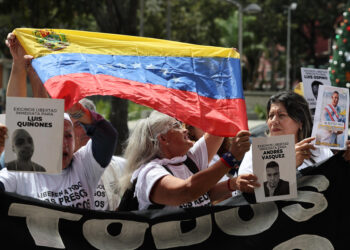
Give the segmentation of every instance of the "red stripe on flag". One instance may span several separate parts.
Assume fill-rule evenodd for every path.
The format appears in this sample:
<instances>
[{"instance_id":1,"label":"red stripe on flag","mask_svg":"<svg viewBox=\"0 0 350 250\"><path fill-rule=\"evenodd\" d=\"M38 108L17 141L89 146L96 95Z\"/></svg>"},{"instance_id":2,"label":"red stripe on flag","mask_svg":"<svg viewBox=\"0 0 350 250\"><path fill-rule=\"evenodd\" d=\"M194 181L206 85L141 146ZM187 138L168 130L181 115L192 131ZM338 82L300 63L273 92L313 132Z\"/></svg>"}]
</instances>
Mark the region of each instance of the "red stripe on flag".
<instances>
[{"instance_id":1,"label":"red stripe on flag","mask_svg":"<svg viewBox=\"0 0 350 250\"><path fill-rule=\"evenodd\" d=\"M67 75L50 78L44 85L52 98L65 99L65 108L68 108L81 99L88 96L97 95L110 95L129 100L142 105L147 106L174 117L184 122L199 128L214 135L229 137L235 136L238 131L243 129L248 130L245 99L214 99L200 96L193 92L190 92L167 88L160 85L141 83L125 79L113 77L108 75L93 75L86 73L76 73Z\"/></svg>"}]
</instances>

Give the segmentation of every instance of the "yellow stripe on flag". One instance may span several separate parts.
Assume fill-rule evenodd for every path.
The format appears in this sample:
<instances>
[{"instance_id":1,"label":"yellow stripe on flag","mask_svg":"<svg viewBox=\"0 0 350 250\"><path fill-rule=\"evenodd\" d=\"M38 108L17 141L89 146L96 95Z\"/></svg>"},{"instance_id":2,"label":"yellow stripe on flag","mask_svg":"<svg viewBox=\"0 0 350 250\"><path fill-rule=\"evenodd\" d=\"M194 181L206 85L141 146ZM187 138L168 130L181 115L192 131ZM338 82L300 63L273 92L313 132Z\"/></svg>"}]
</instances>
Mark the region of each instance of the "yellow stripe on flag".
<instances>
[{"instance_id":1,"label":"yellow stripe on flag","mask_svg":"<svg viewBox=\"0 0 350 250\"><path fill-rule=\"evenodd\" d=\"M93 32L59 29L44 29L18 28L13 31L28 54L32 55L35 58L50 54L69 53L116 55L145 56L158 56L189 57L209 57L240 58L239 53L231 48L226 48L210 46L205 46L158 39L132 36ZM67 41L59 41L64 38Z\"/></svg>"}]
</instances>

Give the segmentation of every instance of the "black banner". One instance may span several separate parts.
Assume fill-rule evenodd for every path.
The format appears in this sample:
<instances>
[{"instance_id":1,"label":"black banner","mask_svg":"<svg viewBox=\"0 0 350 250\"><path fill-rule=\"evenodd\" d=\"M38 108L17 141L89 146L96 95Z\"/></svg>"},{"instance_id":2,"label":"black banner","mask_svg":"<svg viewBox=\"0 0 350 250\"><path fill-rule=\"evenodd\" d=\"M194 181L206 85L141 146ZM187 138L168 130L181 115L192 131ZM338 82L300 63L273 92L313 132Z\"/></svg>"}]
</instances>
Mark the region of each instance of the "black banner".
<instances>
[{"instance_id":1,"label":"black banner","mask_svg":"<svg viewBox=\"0 0 350 250\"><path fill-rule=\"evenodd\" d=\"M338 154L323 163L303 170L303 176L297 178L298 184L298 198L292 200L252 204L248 204L244 197L240 196L227 200L223 206L192 208L173 211L153 210L133 212L112 212L94 211L60 206L10 193L1 193L0 217L1 215L0 233L2 246L8 245L12 249L129 249L214 249L272 249L276 250L285 249L349 249L350 237L348 237L349 209L345 203L349 194L350 166Z\"/></svg>"}]
</instances>

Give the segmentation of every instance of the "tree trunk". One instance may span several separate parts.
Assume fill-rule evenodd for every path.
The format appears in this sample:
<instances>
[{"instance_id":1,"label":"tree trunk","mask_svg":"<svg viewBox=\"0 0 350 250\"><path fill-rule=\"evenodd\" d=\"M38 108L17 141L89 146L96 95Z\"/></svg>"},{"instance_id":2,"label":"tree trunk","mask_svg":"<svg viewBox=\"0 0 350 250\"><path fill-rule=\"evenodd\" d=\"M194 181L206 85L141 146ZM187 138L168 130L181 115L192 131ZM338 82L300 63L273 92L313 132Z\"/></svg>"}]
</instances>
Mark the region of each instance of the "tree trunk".
<instances>
[{"instance_id":1,"label":"tree trunk","mask_svg":"<svg viewBox=\"0 0 350 250\"><path fill-rule=\"evenodd\" d=\"M128 100L113 97L112 96L111 101L110 121L118 131L118 141L117 148L115 153L118 155L122 154L124 149L123 146L124 143L127 139L129 135L129 131L127 122L128 120Z\"/></svg>"}]
</instances>

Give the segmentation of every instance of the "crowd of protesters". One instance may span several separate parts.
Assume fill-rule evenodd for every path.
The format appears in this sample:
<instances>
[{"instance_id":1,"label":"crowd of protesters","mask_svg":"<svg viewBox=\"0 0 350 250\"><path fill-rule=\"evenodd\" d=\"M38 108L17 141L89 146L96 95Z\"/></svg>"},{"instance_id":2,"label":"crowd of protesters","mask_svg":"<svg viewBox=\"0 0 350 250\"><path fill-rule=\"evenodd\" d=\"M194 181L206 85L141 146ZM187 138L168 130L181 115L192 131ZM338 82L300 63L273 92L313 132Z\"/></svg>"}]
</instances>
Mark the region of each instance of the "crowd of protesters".
<instances>
[{"instance_id":1,"label":"crowd of protesters","mask_svg":"<svg viewBox=\"0 0 350 250\"><path fill-rule=\"evenodd\" d=\"M117 132L110 123L97 113L95 105L87 99L83 99L64 113L64 126L62 156L62 172L58 174L48 174L37 172L9 171L13 164L16 168L29 161L32 155L17 160L10 164L4 164L4 143L7 136L7 127L0 124L0 147L1 157L0 186L1 190L35 198L61 205L100 210L121 211L128 210L184 208L213 205L236 194L236 191L252 193L260 184L252 169L252 155L249 131L241 130L232 138L225 138L209 134L193 126L184 124L174 118L154 110L149 117L139 120L128 140L123 157L114 156L117 140ZM308 104L303 97L291 91L284 91L271 97L267 104L269 136L293 134L295 138L296 167L299 170L333 156L333 152L327 148L315 148L312 142L315 138L311 136L312 122ZM27 97L26 77L29 77L34 97L50 98L31 65L31 57L27 55L13 33L7 36L6 44L9 48L13 59L13 63L6 96ZM345 160L350 160L350 153L346 150L343 154ZM72 186L78 186L78 190L70 191ZM136 201L136 208L129 204ZM130 194L130 200L125 194ZM31 162L30 166L36 166Z\"/></svg>"}]
</instances>

